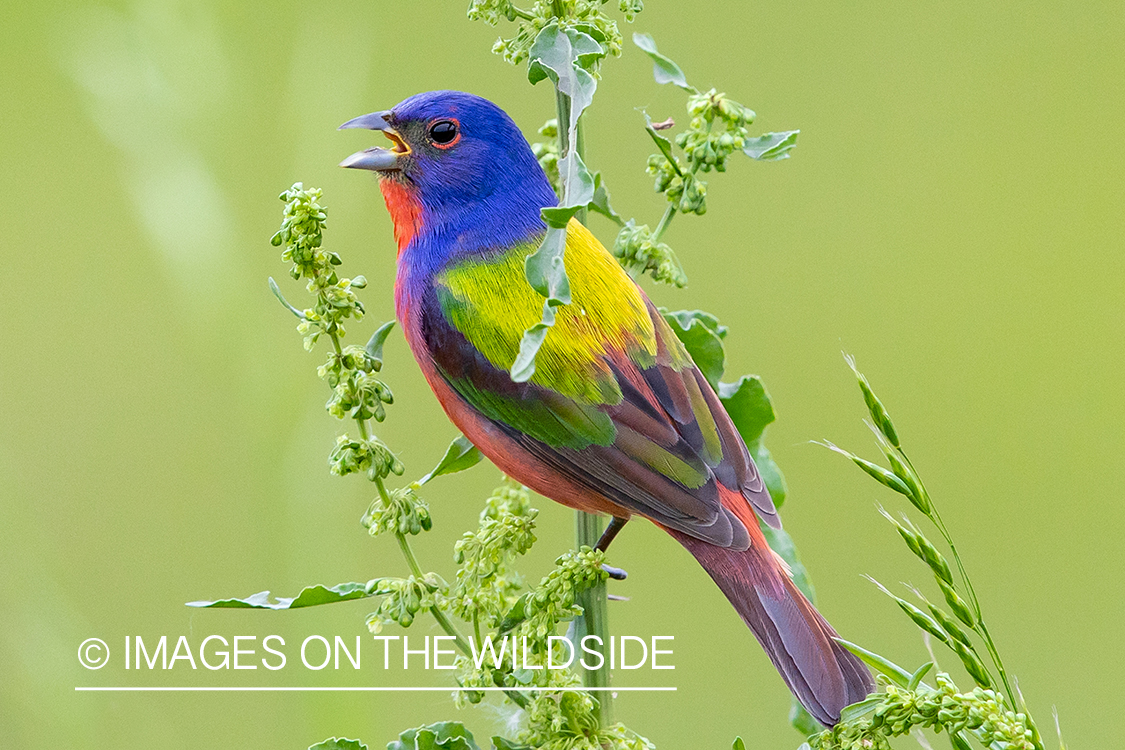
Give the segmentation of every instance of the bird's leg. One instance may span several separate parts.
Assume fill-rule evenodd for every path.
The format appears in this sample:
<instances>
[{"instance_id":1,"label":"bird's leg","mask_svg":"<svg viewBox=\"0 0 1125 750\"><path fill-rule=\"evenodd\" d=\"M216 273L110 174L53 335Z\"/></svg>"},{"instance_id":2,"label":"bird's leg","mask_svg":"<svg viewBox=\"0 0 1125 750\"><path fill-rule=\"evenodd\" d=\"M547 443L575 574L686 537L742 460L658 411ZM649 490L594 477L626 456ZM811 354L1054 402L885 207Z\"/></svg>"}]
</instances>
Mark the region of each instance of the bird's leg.
<instances>
[{"instance_id":1,"label":"bird's leg","mask_svg":"<svg viewBox=\"0 0 1125 750\"><path fill-rule=\"evenodd\" d=\"M628 519L614 516L601 535L595 547L595 549L605 552L611 543L628 521Z\"/></svg>"},{"instance_id":2,"label":"bird's leg","mask_svg":"<svg viewBox=\"0 0 1125 750\"><path fill-rule=\"evenodd\" d=\"M625 525L629 519L614 516L604 531L594 549L605 552L610 544ZM627 576L627 572L623 569L603 564L602 568L606 571L610 578L617 580L624 580Z\"/></svg>"}]
</instances>

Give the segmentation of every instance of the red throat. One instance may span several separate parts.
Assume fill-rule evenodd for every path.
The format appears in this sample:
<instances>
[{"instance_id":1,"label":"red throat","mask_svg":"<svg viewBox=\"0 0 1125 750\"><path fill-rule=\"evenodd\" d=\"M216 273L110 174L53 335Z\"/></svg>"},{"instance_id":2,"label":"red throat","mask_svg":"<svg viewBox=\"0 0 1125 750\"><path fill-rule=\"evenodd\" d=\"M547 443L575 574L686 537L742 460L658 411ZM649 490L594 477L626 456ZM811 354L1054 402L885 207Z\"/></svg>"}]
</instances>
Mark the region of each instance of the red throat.
<instances>
[{"instance_id":1,"label":"red throat","mask_svg":"<svg viewBox=\"0 0 1125 750\"><path fill-rule=\"evenodd\" d=\"M400 253L411 242L421 227L421 206L414 193L400 182L392 178L382 178L380 182L380 188L394 225L394 235Z\"/></svg>"}]
</instances>

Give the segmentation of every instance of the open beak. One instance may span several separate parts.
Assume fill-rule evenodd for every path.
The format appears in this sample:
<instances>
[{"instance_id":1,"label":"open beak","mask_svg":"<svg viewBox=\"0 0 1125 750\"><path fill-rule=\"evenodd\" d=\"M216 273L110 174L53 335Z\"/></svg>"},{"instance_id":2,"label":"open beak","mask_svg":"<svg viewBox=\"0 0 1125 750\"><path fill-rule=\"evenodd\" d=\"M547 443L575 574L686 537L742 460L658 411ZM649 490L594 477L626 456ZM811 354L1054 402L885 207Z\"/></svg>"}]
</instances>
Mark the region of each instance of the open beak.
<instances>
[{"instance_id":1,"label":"open beak","mask_svg":"<svg viewBox=\"0 0 1125 750\"><path fill-rule=\"evenodd\" d=\"M364 115L350 120L339 127L340 130L358 128L381 131L395 144L392 149L374 147L352 154L340 163L341 167L367 170L381 172L396 171L400 169L399 158L410 153L410 148L389 124L386 118L390 113L385 111Z\"/></svg>"}]
</instances>

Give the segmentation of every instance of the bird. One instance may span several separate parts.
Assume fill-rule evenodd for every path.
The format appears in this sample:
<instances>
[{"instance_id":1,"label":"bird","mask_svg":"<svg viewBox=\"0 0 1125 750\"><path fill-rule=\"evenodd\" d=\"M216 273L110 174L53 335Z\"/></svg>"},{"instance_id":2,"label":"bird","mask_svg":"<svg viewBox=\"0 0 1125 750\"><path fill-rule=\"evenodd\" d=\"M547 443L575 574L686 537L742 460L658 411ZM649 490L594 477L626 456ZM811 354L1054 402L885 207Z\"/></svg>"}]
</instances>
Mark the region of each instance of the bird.
<instances>
[{"instance_id":1,"label":"bird","mask_svg":"<svg viewBox=\"0 0 1125 750\"><path fill-rule=\"evenodd\" d=\"M593 234L575 218L567 224L564 257L572 301L561 307L536 356L534 374L525 382L515 382L510 375L525 330L542 320L544 298L525 279L525 258L539 247L547 231L540 209L558 205L556 192L517 125L500 107L481 97L458 91L432 91L411 96L390 109L356 117L339 127L381 131L391 148L373 147L349 156L339 166L376 172L398 250L394 297L396 315L414 358L449 419L501 472L565 506L611 517L597 547L604 550L632 515L646 517L665 530L701 564L758 640L792 693L821 725L835 726L844 707L864 699L874 688L869 671L857 657L834 640L837 633L797 588L784 561L769 548L758 521L780 529L778 514L760 474L720 400L653 303Z\"/></svg>"}]
</instances>

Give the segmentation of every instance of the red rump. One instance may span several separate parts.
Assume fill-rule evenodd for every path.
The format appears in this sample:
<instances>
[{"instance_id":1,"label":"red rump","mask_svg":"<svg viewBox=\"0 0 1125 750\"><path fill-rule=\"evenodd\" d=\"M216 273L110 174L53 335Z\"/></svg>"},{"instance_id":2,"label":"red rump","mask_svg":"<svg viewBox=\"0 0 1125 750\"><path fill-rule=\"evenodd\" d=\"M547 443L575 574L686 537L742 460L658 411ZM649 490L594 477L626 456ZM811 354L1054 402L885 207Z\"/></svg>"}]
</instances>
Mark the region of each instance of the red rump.
<instances>
[{"instance_id":1,"label":"red rump","mask_svg":"<svg viewBox=\"0 0 1125 750\"><path fill-rule=\"evenodd\" d=\"M394 235L400 253L410 243L421 227L421 206L413 192L397 180L384 178L380 180L380 188L394 225Z\"/></svg>"}]
</instances>

